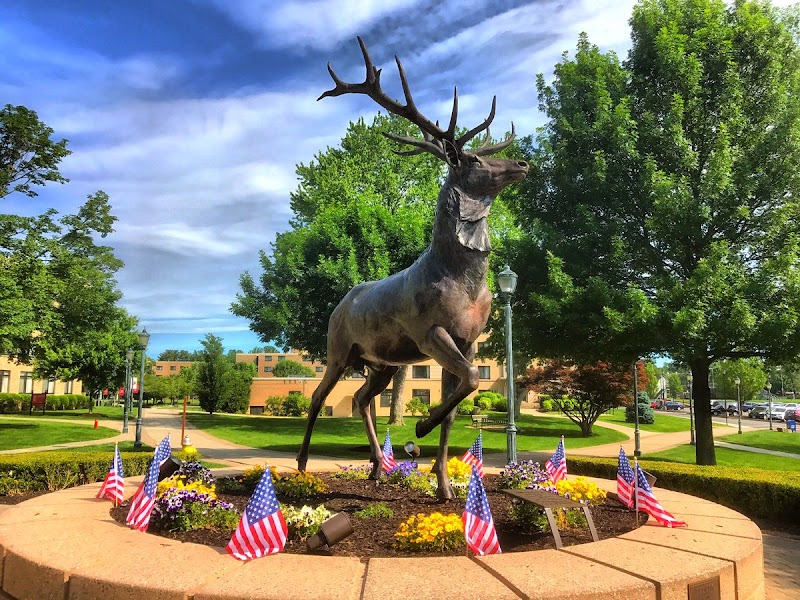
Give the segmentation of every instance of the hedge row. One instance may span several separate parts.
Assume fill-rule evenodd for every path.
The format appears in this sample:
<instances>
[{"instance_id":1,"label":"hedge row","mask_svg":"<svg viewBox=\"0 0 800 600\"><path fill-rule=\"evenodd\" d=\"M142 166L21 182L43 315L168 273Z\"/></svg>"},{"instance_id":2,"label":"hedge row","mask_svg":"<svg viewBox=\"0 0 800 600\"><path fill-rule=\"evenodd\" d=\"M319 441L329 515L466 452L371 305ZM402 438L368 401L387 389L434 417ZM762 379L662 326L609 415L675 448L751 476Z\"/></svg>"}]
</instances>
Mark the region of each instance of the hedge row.
<instances>
[{"instance_id":1,"label":"hedge row","mask_svg":"<svg viewBox=\"0 0 800 600\"><path fill-rule=\"evenodd\" d=\"M89 409L92 405L92 399L86 396L74 394L64 394L62 395L48 395L46 399L46 410ZM31 395L22 393L0 393L0 413L15 413L28 412L30 409ZM41 408L36 408L33 412L41 411Z\"/></svg>"},{"instance_id":2,"label":"hedge row","mask_svg":"<svg viewBox=\"0 0 800 600\"><path fill-rule=\"evenodd\" d=\"M113 456L113 451L106 452L64 452L46 452L0 455L0 495L20 494L29 492L52 491L103 480L108 472ZM153 453L144 452L126 453L121 453L125 477L144 474Z\"/></svg>"},{"instance_id":3,"label":"hedge row","mask_svg":"<svg viewBox=\"0 0 800 600\"><path fill-rule=\"evenodd\" d=\"M657 486L706 499L738 511L751 518L761 518L776 522L797 523L797 517L800 513L800 473L776 471L737 467L706 466L643 460L638 462L643 469L657 478ZM616 479L617 459L570 456L567 461L571 473L608 479Z\"/></svg>"}]
</instances>

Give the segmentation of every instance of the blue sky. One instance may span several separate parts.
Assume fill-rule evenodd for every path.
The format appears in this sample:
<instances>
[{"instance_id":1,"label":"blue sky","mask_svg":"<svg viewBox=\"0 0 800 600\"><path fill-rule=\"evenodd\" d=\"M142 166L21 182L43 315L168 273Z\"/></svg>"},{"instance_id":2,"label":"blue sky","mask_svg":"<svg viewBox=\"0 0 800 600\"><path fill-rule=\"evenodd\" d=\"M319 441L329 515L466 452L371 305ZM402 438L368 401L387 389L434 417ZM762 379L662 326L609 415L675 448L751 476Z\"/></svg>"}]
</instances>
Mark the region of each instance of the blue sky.
<instances>
[{"instance_id":1,"label":"blue sky","mask_svg":"<svg viewBox=\"0 0 800 600\"><path fill-rule=\"evenodd\" d=\"M61 170L71 183L44 188L34 200L14 195L4 198L3 211L36 215L53 206L63 213L74 212L87 196L100 188L109 194L118 223L107 241L126 265L116 276L127 308L152 334L149 354L154 356L166 348L195 349L207 331L222 336L227 348L247 350L262 343L248 328L248 322L228 313L244 270L259 275L258 250L268 250L277 233L288 228L290 192L296 187L295 165L338 143L351 120L375 115L377 107L364 97L348 96L315 102L321 92L332 87L325 65L329 60L343 80L363 81L363 65L355 35L363 36L376 65L384 67L384 89L400 97L393 55L401 57L419 108L429 117L447 121L454 84L459 87L459 124L471 126L485 118L495 93L499 101L494 130L500 134L514 121L519 135L531 134L543 119L537 108L535 76L542 71L548 79L563 50L573 51L580 31L587 31L590 41L624 56L630 42L628 23L633 0L475 0L313 0L289 2L278 0L107 1L20 0L0 3L0 102L30 107L61 137L68 138L73 154L63 161Z\"/></svg>"}]
</instances>

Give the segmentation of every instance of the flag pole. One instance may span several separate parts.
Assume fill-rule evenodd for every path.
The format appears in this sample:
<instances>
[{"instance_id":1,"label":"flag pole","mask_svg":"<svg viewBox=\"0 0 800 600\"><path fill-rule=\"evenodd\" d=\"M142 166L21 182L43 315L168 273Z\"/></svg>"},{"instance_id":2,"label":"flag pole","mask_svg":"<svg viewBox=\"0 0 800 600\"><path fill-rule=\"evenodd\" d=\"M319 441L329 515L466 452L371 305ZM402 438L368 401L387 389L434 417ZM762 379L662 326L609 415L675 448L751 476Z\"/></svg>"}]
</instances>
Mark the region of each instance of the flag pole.
<instances>
[{"instance_id":1,"label":"flag pole","mask_svg":"<svg viewBox=\"0 0 800 600\"><path fill-rule=\"evenodd\" d=\"M635 522L635 526L638 526L638 469L639 471L638 463L638 459L635 455L634 460L634 504Z\"/></svg>"}]
</instances>

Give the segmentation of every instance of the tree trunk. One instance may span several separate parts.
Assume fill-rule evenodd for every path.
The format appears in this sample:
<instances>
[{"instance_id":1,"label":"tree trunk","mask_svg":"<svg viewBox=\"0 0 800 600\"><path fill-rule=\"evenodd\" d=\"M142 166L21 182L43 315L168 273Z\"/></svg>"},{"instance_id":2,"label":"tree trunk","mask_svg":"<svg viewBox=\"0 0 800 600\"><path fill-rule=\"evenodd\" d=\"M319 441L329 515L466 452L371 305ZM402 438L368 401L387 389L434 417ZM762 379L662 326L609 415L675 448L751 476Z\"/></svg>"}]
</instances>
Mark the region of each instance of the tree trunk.
<instances>
[{"instance_id":1,"label":"tree trunk","mask_svg":"<svg viewBox=\"0 0 800 600\"><path fill-rule=\"evenodd\" d=\"M708 379L709 375L709 360L705 357L690 361L693 379L692 391L696 436L696 465L716 465L716 460L712 426L713 424L711 410L711 392Z\"/></svg>"},{"instance_id":2,"label":"tree trunk","mask_svg":"<svg viewBox=\"0 0 800 600\"><path fill-rule=\"evenodd\" d=\"M390 414L388 425L404 426L404 411L403 390L407 374L408 366L404 365L399 368L393 378Z\"/></svg>"}]
</instances>

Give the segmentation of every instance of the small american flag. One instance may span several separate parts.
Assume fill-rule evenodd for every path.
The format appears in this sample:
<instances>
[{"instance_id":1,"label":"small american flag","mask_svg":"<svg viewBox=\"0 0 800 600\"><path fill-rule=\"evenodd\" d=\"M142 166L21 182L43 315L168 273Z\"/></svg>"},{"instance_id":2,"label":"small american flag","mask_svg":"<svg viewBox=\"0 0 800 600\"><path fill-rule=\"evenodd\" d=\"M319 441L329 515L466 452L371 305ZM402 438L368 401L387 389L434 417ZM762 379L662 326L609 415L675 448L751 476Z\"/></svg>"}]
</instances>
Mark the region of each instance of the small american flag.
<instances>
[{"instance_id":1,"label":"small american flag","mask_svg":"<svg viewBox=\"0 0 800 600\"><path fill-rule=\"evenodd\" d=\"M461 459L461 461L466 463L475 467L479 476L483 478L484 474L483 470L482 441L481 432L478 437L471 447L464 454Z\"/></svg>"},{"instance_id":2,"label":"small american flag","mask_svg":"<svg viewBox=\"0 0 800 600\"><path fill-rule=\"evenodd\" d=\"M618 463L617 482L617 496L620 502L629 508L633 506L634 483L634 473L624 449L620 448Z\"/></svg>"},{"instance_id":3,"label":"small american flag","mask_svg":"<svg viewBox=\"0 0 800 600\"><path fill-rule=\"evenodd\" d=\"M389 431L387 429L382 451L382 469L385 474L387 474L396 467L396 462L393 455L392 445L391 444Z\"/></svg>"},{"instance_id":4,"label":"small american flag","mask_svg":"<svg viewBox=\"0 0 800 600\"><path fill-rule=\"evenodd\" d=\"M464 532L468 548L478 555L499 554L501 550L488 501L483 483L474 466L469 486L465 509L462 515L462 521L464 525Z\"/></svg>"},{"instance_id":5,"label":"small american flag","mask_svg":"<svg viewBox=\"0 0 800 600\"><path fill-rule=\"evenodd\" d=\"M117 445L115 445L115 452L110 469L96 497L99 498L107 498L113 501L115 505L122 502L124 498L124 477L123 466L120 453Z\"/></svg>"},{"instance_id":6,"label":"small american flag","mask_svg":"<svg viewBox=\"0 0 800 600\"><path fill-rule=\"evenodd\" d=\"M547 460L545 465L546 469L554 483L566 478L567 472L564 444L562 437L555 452L550 459Z\"/></svg>"},{"instance_id":7,"label":"small american flag","mask_svg":"<svg viewBox=\"0 0 800 600\"><path fill-rule=\"evenodd\" d=\"M155 494L157 487L160 467L171 455L170 437L169 433L160 443L155 452L144 481L137 490L131 500L129 512L127 516L126 523L136 530L146 531L149 525L151 513L155 503Z\"/></svg>"},{"instance_id":8,"label":"small american flag","mask_svg":"<svg viewBox=\"0 0 800 600\"><path fill-rule=\"evenodd\" d=\"M636 495L637 509L642 511L653 517L660 524L669 528L687 526L685 522L676 519L662 507L655 497L642 469L637 462L636 467Z\"/></svg>"},{"instance_id":9,"label":"small american flag","mask_svg":"<svg viewBox=\"0 0 800 600\"><path fill-rule=\"evenodd\" d=\"M267 467L249 502L237 528L225 550L238 560L248 560L279 552L284 548L287 538L288 530L276 496L270 471Z\"/></svg>"}]
</instances>

